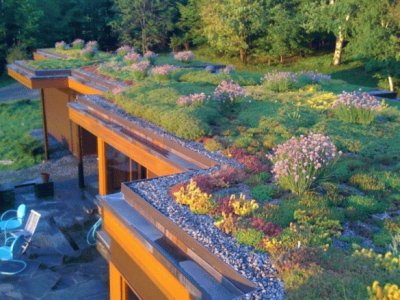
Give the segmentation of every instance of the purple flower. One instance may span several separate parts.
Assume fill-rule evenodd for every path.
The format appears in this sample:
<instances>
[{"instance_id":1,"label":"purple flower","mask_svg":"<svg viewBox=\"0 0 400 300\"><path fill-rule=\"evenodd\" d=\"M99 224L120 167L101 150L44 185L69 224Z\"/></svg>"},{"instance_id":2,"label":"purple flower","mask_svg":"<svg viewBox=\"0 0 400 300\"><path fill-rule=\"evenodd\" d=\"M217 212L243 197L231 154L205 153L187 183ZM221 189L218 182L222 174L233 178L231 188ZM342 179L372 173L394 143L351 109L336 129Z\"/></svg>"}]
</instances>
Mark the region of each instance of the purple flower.
<instances>
[{"instance_id":1,"label":"purple flower","mask_svg":"<svg viewBox=\"0 0 400 300\"><path fill-rule=\"evenodd\" d=\"M220 101L230 101L232 102L241 97L245 97L245 90L238 84L233 81L231 81L223 80L217 87L214 92L214 98Z\"/></svg>"},{"instance_id":2,"label":"purple flower","mask_svg":"<svg viewBox=\"0 0 400 300\"><path fill-rule=\"evenodd\" d=\"M296 73L288 72L273 72L265 74L263 80L268 82L272 82L289 81L296 82L298 81L298 77Z\"/></svg>"},{"instance_id":3,"label":"purple flower","mask_svg":"<svg viewBox=\"0 0 400 300\"><path fill-rule=\"evenodd\" d=\"M326 81L331 80L331 75L328 75L324 74L314 71L302 71L297 73L298 76L304 77L310 81L318 83L322 81Z\"/></svg>"},{"instance_id":4,"label":"purple flower","mask_svg":"<svg viewBox=\"0 0 400 300\"><path fill-rule=\"evenodd\" d=\"M359 109L363 109L367 110L376 111L382 108L381 104L380 103L377 99L377 98L367 93L363 92L354 91L354 92L347 93L349 92L342 92L339 96L339 97L335 102L333 105L334 108L341 106L353 107Z\"/></svg>"}]
</instances>

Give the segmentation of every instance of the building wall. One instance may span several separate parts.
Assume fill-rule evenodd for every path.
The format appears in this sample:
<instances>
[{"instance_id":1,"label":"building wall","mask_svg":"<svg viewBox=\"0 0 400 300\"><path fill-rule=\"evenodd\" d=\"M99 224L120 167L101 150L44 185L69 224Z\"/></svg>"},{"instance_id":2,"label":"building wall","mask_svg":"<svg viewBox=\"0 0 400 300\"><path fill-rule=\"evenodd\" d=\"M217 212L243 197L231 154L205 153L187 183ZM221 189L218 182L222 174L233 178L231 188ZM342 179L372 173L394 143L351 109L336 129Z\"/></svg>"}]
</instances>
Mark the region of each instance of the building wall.
<instances>
[{"instance_id":1,"label":"building wall","mask_svg":"<svg viewBox=\"0 0 400 300\"><path fill-rule=\"evenodd\" d=\"M75 155L77 155L79 146L78 141L78 127L70 121L68 113L67 103L75 97L72 91L68 89L50 88L45 88L43 90L46 119L48 133L50 134L60 142L66 145L71 152ZM82 133L81 139L82 145L82 154L84 155L97 153L97 142L96 137L86 130L82 129L81 133Z\"/></svg>"},{"instance_id":2,"label":"building wall","mask_svg":"<svg viewBox=\"0 0 400 300\"><path fill-rule=\"evenodd\" d=\"M44 102L45 113L48 133L50 134L59 141L68 146L69 150L73 152L73 130L68 114L67 105L70 98L70 94L68 89L47 88L43 90Z\"/></svg>"}]
</instances>

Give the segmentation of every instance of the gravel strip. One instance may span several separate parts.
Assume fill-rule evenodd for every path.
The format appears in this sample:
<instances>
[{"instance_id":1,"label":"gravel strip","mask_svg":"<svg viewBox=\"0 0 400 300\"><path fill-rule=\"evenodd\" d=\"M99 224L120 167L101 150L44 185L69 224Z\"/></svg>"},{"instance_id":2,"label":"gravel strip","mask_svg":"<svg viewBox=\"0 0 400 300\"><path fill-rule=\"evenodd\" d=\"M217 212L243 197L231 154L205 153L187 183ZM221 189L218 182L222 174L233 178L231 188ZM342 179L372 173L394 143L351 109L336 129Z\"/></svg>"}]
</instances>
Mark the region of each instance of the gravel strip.
<instances>
[{"instance_id":1,"label":"gravel strip","mask_svg":"<svg viewBox=\"0 0 400 300\"><path fill-rule=\"evenodd\" d=\"M231 266L236 270L258 286L256 290L241 297L241 299L284 299L284 291L282 282L276 277L276 273L270 261L268 254L256 252L254 248L238 244L235 238L225 234L214 226L214 221L209 215L197 215L192 213L188 207L177 204L168 194L169 189L174 185L181 182L187 181L195 175L211 173L216 171L219 167L214 167L207 170L191 171L181 174L129 183L130 188L176 224L178 226L202 244L212 253Z\"/></svg>"}]
</instances>

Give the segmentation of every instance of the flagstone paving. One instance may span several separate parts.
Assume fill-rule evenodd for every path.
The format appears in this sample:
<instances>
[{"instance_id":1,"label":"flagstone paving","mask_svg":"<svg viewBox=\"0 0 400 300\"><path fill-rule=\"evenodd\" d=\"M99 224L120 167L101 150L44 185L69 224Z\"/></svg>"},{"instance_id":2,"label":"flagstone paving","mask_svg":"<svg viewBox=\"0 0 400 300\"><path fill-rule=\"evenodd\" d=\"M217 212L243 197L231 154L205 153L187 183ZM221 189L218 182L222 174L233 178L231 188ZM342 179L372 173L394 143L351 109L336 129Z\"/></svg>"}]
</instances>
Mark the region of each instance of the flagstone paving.
<instances>
[{"instance_id":1,"label":"flagstone paving","mask_svg":"<svg viewBox=\"0 0 400 300\"><path fill-rule=\"evenodd\" d=\"M27 269L18 275L12 276L0 275L0 299L109 299L108 284L108 266L105 260L99 254L94 246L89 246L86 242L86 233L95 222L98 217L91 213L95 207L93 196L89 195L88 190L79 190L75 172L70 172L70 176L55 176L54 197L41 199L36 198L32 187L16 188L16 206L21 203L26 203L28 210L33 209L42 214L38 227L26 254L21 257L28 265ZM0 268L11 267L1 261ZM70 167L73 171L76 167L73 160L69 160L73 163Z\"/></svg>"}]
</instances>

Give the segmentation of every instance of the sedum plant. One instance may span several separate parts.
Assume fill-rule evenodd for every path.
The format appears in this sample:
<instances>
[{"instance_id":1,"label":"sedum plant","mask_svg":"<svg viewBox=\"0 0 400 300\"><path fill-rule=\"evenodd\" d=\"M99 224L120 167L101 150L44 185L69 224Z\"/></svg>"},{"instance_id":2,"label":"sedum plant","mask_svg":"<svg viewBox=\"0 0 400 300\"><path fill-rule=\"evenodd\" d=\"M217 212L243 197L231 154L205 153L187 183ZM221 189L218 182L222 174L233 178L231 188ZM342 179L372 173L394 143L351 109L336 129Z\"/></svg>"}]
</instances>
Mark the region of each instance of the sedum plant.
<instances>
[{"instance_id":1,"label":"sedum plant","mask_svg":"<svg viewBox=\"0 0 400 300\"><path fill-rule=\"evenodd\" d=\"M222 212L222 219L219 220L214 222L214 225L219 229L225 233L228 234L235 233L237 229L236 227L235 220L235 219L232 213L228 213Z\"/></svg>"},{"instance_id":2,"label":"sedum plant","mask_svg":"<svg viewBox=\"0 0 400 300\"><path fill-rule=\"evenodd\" d=\"M383 288L380 285L378 281L374 281L371 287L367 287L370 300L396 300L400 299L400 288L398 285L389 283L385 284Z\"/></svg>"},{"instance_id":3,"label":"sedum plant","mask_svg":"<svg viewBox=\"0 0 400 300\"><path fill-rule=\"evenodd\" d=\"M336 116L341 120L345 122L350 123L362 124L367 125L373 122L376 116L377 112L383 108L383 107L377 99L377 98L368 94L369 93L354 91L356 92L343 92L335 102L333 106Z\"/></svg>"},{"instance_id":4,"label":"sedum plant","mask_svg":"<svg viewBox=\"0 0 400 300\"><path fill-rule=\"evenodd\" d=\"M230 200L230 204L232 207L235 214L239 216L245 216L249 215L255 211L259 206L257 202L254 199L250 200L246 199L245 195L241 193L238 199L235 195L231 195Z\"/></svg>"},{"instance_id":5,"label":"sedum plant","mask_svg":"<svg viewBox=\"0 0 400 300\"><path fill-rule=\"evenodd\" d=\"M202 192L193 179L191 179L188 185L181 187L178 192L173 193L176 200L179 204L188 205L191 211L198 214L207 214L211 212L215 206L211 196L209 194Z\"/></svg>"},{"instance_id":6,"label":"sedum plant","mask_svg":"<svg viewBox=\"0 0 400 300\"><path fill-rule=\"evenodd\" d=\"M291 191L295 194L300 195L309 190L314 182L322 173L324 169L336 161L341 152L337 152L336 146L333 143L330 138L324 135L311 133L307 136L293 137L283 144L279 145L273 150L273 154L266 155L274 164L272 171L276 180L280 186Z\"/></svg>"}]
</instances>

